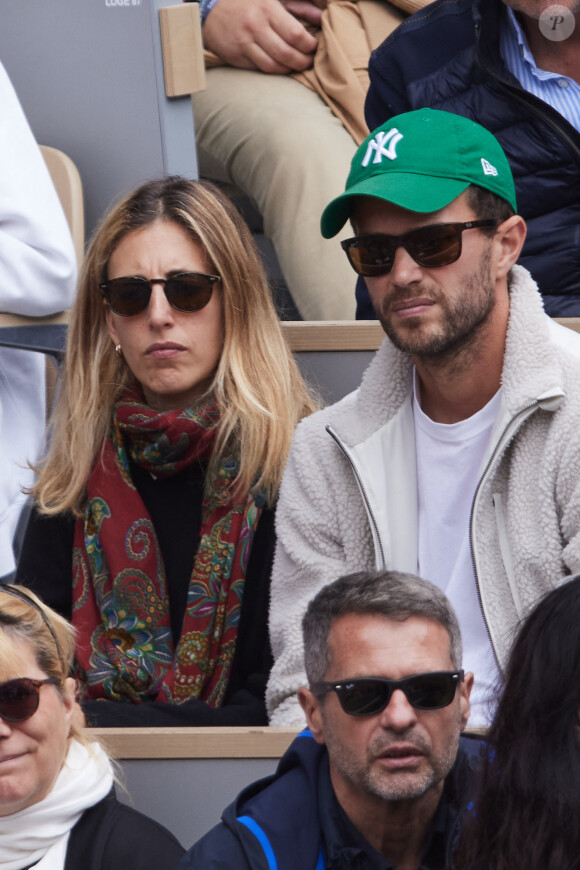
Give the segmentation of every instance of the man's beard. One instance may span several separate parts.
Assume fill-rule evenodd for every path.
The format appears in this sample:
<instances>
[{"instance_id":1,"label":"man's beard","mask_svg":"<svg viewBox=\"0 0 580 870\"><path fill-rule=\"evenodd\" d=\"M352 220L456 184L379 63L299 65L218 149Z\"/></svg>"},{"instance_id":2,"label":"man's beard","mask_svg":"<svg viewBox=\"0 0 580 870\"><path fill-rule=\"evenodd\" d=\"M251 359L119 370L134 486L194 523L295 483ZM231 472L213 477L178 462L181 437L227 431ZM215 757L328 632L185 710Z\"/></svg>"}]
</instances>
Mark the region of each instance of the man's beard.
<instances>
[{"instance_id":1,"label":"man's beard","mask_svg":"<svg viewBox=\"0 0 580 870\"><path fill-rule=\"evenodd\" d=\"M331 731L327 727L326 742L332 764L344 781L361 794L385 801L396 801L417 799L444 780L453 765L457 752L459 729L447 743L439 756L433 756L430 743L411 728L405 734L394 734L385 732L375 739L368 747L365 760L358 759L341 741L336 741ZM402 742L413 744L423 758L418 770L401 771L388 773L382 770L377 758L388 749L389 744Z\"/></svg>"},{"instance_id":2,"label":"man's beard","mask_svg":"<svg viewBox=\"0 0 580 870\"><path fill-rule=\"evenodd\" d=\"M364 787L368 795L372 794L384 800L406 800L419 798L435 785L444 780L454 763L457 752L457 742L450 740L441 756L435 758L431 757L429 765L424 768L420 774L401 775L388 777L382 776L370 763L363 778ZM384 740L382 745L378 740L369 749L369 754L376 757L383 750L387 749L390 740ZM415 737L412 741L419 749L427 750L427 746ZM398 735L396 740L401 739Z\"/></svg>"},{"instance_id":3,"label":"man's beard","mask_svg":"<svg viewBox=\"0 0 580 870\"><path fill-rule=\"evenodd\" d=\"M443 292L437 291L422 292L421 288L407 289L399 293L395 292L376 312L385 332L394 345L402 351L422 359L434 361L456 357L459 352L473 343L483 325L488 320L495 303L495 288L490 276L491 245L488 244L481 255L477 272L473 272L464 283L461 295L450 303ZM406 328L394 328L389 316L390 307L395 302L410 300L424 295L436 302L442 314L441 323L430 326L424 331L420 323L415 330L410 325Z\"/></svg>"}]
</instances>

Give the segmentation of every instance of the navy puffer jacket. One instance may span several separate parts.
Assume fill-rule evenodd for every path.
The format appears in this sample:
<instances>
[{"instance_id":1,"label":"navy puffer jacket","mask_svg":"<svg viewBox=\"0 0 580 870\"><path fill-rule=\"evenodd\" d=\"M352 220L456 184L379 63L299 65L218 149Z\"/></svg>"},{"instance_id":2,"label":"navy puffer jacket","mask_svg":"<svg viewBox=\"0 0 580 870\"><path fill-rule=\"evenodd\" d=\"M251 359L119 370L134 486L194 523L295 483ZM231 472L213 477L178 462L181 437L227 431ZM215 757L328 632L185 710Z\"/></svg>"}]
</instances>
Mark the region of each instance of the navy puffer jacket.
<instances>
[{"instance_id":1,"label":"navy puffer jacket","mask_svg":"<svg viewBox=\"0 0 580 870\"><path fill-rule=\"evenodd\" d=\"M360 870L376 865L360 844L344 842L344 832L335 809L336 802L329 775L327 750L315 741L310 731L304 730L296 738L281 760L274 775L247 786L224 811L221 822L192 847L180 861L178 870ZM456 760L446 779L433 826L446 846L436 866L450 868L465 813L471 812L472 800L485 751L485 743L476 737L461 736Z\"/></svg>"},{"instance_id":2,"label":"navy puffer jacket","mask_svg":"<svg viewBox=\"0 0 580 870\"><path fill-rule=\"evenodd\" d=\"M553 316L580 316L580 134L557 111L524 90L506 68L500 56L500 21L507 11L501 0L438 0L404 21L372 55L369 66L370 85L365 108L367 122L371 131L393 115L426 106L453 112L474 119L495 134L505 150L514 175L519 212L528 224L528 235L520 260L539 284L547 313ZM358 306L357 317L373 317L367 292L361 279L357 288Z\"/></svg>"}]
</instances>

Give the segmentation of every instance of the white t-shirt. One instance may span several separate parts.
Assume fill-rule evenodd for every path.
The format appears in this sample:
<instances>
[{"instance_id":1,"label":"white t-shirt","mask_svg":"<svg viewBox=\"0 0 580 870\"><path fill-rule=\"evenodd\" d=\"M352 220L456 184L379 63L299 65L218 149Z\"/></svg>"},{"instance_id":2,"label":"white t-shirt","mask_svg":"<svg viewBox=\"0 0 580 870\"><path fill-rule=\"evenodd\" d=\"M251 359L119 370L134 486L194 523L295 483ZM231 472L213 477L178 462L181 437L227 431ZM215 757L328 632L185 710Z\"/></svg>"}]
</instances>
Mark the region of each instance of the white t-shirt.
<instances>
[{"instance_id":1,"label":"white t-shirt","mask_svg":"<svg viewBox=\"0 0 580 870\"><path fill-rule=\"evenodd\" d=\"M500 400L500 391L477 413L465 420L451 424L436 423L421 410L417 394L417 379L415 375L415 392L413 405L416 449L418 492L418 574L443 590L451 602L457 614L462 634L464 651L463 664L465 671L473 671L475 678L471 699L470 725L488 725L493 714L493 688L499 676L497 664L483 615L477 589L471 552L469 531L471 510L476 487L483 471L483 466Z\"/></svg>"}]
</instances>

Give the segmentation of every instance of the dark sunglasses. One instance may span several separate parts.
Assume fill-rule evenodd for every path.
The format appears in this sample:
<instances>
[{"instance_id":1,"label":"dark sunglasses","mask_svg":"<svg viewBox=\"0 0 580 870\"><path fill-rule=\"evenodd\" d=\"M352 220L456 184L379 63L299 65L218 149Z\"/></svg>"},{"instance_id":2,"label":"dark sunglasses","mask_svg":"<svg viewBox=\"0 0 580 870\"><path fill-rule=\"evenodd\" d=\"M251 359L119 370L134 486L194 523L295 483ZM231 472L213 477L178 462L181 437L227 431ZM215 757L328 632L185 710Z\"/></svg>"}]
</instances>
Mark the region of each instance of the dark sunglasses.
<instances>
[{"instance_id":1,"label":"dark sunglasses","mask_svg":"<svg viewBox=\"0 0 580 870\"><path fill-rule=\"evenodd\" d=\"M347 714L355 716L368 716L380 713L387 707L394 691L398 689L404 693L408 701L413 707L423 710L435 710L449 705L454 698L457 686L463 679L465 673L461 670L452 672L447 671L423 673L396 680L381 678L358 678L336 682L319 682L311 685L311 690L317 698L331 691L336 692L342 708Z\"/></svg>"},{"instance_id":2,"label":"dark sunglasses","mask_svg":"<svg viewBox=\"0 0 580 870\"><path fill-rule=\"evenodd\" d=\"M145 311L149 303L154 284L161 284L170 305L176 310L189 313L199 311L209 303L212 295L213 284L222 279L218 276L195 272L177 274L165 279L158 278L150 279L134 276L116 278L100 284L99 286L109 307L115 314L125 317L135 316Z\"/></svg>"},{"instance_id":3,"label":"dark sunglasses","mask_svg":"<svg viewBox=\"0 0 580 870\"><path fill-rule=\"evenodd\" d=\"M41 687L46 684L59 685L59 681L56 677L39 680L28 678L18 678L0 684L0 718L10 722L22 722L32 717L39 707L39 696Z\"/></svg>"},{"instance_id":4,"label":"dark sunglasses","mask_svg":"<svg viewBox=\"0 0 580 870\"><path fill-rule=\"evenodd\" d=\"M441 267L457 261L461 255L463 231L475 228L492 228L498 225L498 220L475 220L461 223L444 223L425 226L400 235L374 234L350 238L341 242L351 265L358 274L364 277L376 277L389 273L393 265L396 249L402 246L417 263L424 267Z\"/></svg>"}]
</instances>

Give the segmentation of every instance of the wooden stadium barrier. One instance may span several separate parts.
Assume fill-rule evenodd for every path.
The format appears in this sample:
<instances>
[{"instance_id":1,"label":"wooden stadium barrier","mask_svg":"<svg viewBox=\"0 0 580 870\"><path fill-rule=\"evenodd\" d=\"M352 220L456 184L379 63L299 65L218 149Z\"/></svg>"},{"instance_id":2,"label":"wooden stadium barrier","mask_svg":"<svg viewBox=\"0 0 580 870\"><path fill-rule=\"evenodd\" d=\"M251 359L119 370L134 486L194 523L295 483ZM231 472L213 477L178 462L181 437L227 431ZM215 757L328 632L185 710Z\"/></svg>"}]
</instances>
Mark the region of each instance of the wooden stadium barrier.
<instances>
[{"instance_id":1,"label":"wooden stadium barrier","mask_svg":"<svg viewBox=\"0 0 580 870\"><path fill-rule=\"evenodd\" d=\"M90 729L90 734L98 738L117 761L121 780L125 787L117 789L119 798L162 823L175 834L185 847L189 847L218 822L223 810L245 786L274 772L278 761L297 734L297 730L265 727L231 728L192 727L188 728L128 728Z\"/></svg>"},{"instance_id":2,"label":"wooden stadium barrier","mask_svg":"<svg viewBox=\"0 0 580 870\"><path fill-rule=\"evenodd\" d=\"M343 351L376 351L385 336L384 332L379 322L375 320L360 320L356 321L286 321L281 323L283 332L292 351L297 352L315 351L320 352ZM580 317L571 317L567 318L554 318L558 323L580 333Z\"/></svg>"},{"instance_id":3,"label":"wooden stadium barrier","mask_svg":"<svg viewBox=\"0 0 580 870\"><path fill-rule=\"evenodd\" d=\"M282 329L290 348L294 353L305 380L319 393L324 404L329 404L337 401L359 386L364 371L370 362L374 353L384 337L384 333L378 321L305 321L303 322L282 322Z\"/></svg>"},{"instance_id":4,"label":"wooden stadium barrier","mask_svg":"<svg viewBox=\"0 0 580 870\"><path fill-rule=\"evenodd\" d=\"M384 337L384 332L378 321L370 320L362 321L282 321L281 326L291 351L296 352L371 351L376 351Z\"/></svg>"},{"instance_id":5,"label":"wooden stadium barrier","mask_svg":"<svg viewBox=\"0 0 580 870\"><path fill-rule=\"evenodd\" d=\"M377 321L330 321L324 322L282 322L282 328L289 346L295 355L304 377L317 391L325 404L333 403L358 387L365 370L385 336L381 326ZM556 318L557 322L580 333L580 318Z\"/></svg>"},{"instance_id":6,"label":"wooden stadium barrier","mask_svg":"<svg viewBox=\"0 0 580 870\"><path fill-rule=\"evenodd\" d=\"M576 332L580 332L580 317L570 317L568 318L554 318L556 322L571 329Z\"/></svg>"},{"instance_id":7,"label":"wooden stadium barrier","mask_svg":"<svg viewBox=\"0 0 580 870\"><path fill-rule=\"evenodd\" d=\"M101 741L113 758L120 760L153 758L162 759L239 758L259 758L278 759L286 750L296 735L296 729L265 727L191 727L165 728L92 728L89 732Z\"/></svg>"}]
</instances>

